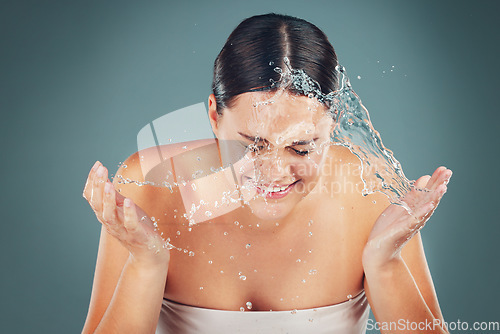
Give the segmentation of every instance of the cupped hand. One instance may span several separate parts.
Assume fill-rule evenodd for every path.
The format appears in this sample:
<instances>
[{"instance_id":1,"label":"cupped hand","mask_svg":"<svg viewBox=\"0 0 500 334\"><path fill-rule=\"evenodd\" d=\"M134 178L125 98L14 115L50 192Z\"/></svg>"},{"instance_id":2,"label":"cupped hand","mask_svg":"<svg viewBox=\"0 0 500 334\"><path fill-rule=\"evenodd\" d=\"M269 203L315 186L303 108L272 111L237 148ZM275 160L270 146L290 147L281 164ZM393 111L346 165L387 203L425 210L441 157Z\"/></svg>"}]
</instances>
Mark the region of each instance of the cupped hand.
<instances>
[{"instance_id":1,"label":"cupped hand","mask_svg":"<svg viewBox=\"0 0 500 334\"><path fill-rule=\"evenodd\" d=\"M433 213L443 196L447 190L447 186L452 174L451 170L441 166L435 170L432 176L426 175L419 178L414 184L412 188L401 200L401 205L396 204L392 204L387 207L377 219L368 238L363 254L363 262L364 266L382 266L394 259L400 258L402 248L425 224Z\"/></svg>"},{"instance_id":2,"label":"cupped hand","mask_svg":"<svg viewBox=\"0 0 500 334\"><path fill-rule=\"evenodd\" d=\"M168 245L155 230L153 223L144 211L133 203L132 199L126 198L114 189L113 185L108 178L108 171L100 162L96 162L89 173L83 193L83 196L89 203L96 215L98 220L103 224L109 234L110 234L120 241L128 250L133 258L140 263L148 266L155 265L168 265L169 259L169 249Z\"/></svg>"}]
</instances>

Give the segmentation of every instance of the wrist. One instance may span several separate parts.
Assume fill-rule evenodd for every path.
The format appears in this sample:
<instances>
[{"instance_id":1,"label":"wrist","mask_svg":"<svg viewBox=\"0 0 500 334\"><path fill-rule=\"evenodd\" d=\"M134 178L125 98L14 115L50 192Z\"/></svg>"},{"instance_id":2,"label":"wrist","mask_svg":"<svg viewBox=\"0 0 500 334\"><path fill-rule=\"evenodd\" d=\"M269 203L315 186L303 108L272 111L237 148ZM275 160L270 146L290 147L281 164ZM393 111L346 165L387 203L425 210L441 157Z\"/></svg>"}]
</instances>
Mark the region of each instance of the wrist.
<instances>
[{"instance_id":1,"label":"wrist","mask_svg":"<svg viewBox=\"0 0 500 334\"><path fill-rule=\"evenodd\" d=\"M399 252L388 257L381 259L369 253L363 253L362 262L363 268L366 275L377 274L379 275L384 274L389 275L393 273L398 270L401 266L405 264Z\"/></svg>"},{"instance_id":2,"label":"wrist","mask_svg":"<svg viewBox=\"0 0 500 334\"><path fill-rule=\"evenodd\" d=\"M165 259L145 258L132 255L134 254L129 254L129 257L127 261L127 265L136 271L140 272L144 274L150 274L155 276L160 275L166 275L168 271L169 259Z\"/></svg>"}]
</instances>

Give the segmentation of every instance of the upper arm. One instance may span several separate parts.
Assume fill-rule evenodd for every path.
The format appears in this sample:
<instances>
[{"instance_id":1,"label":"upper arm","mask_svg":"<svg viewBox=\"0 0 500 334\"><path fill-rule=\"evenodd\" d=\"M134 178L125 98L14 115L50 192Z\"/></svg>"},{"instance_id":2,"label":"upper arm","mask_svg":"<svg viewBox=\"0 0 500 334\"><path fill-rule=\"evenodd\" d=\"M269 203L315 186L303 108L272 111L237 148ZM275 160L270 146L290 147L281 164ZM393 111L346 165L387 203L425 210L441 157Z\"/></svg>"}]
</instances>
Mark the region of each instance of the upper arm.
<instances>
[{"instance_id":1,"label":"upper arm","mask_svg":"<svg viewBox=\"0 0 500 334\"><path fill-rule=\"evenodd\" d=\"M424 300L435 318L440 320L443 324L443 316L439 305L437 296L425 255L421 235L419 231L407 243L403 248L401 253L402 257L408 268Z\"/></svg>"}]
</instances>

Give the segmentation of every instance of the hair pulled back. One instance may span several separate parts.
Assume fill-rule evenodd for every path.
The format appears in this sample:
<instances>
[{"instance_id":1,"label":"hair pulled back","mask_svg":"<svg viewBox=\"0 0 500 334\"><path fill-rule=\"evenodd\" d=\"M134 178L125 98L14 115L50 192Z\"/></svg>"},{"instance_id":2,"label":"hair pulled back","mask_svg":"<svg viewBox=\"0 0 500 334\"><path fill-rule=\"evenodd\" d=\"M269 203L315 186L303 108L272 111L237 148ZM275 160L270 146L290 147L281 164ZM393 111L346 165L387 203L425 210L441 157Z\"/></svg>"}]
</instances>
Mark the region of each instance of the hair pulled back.
<instances>
[{"instance_id":1,"label":"hair pulled back","mask_svg":"<svg viewBox=\"0 0 500 334\"><path fill-rule=\"evenodd\" d=\"M272 82L278 82L281 75L275 71L275 67L285 68L284 57L288 58L290 66L294 69L301 69L312 79L318 83L323 94L327 94L337 89L338 77L335 69L338 63L334 49L327 37L317 26L303 19L281 14L270 13L262 15L257 15L243 20L230 35L214 63L214 72L212 90L215 96L217 107L217 112L221 115L224 108L231 108L237 95L257 89L270 87Z\"/></svg>"}]
</instances>

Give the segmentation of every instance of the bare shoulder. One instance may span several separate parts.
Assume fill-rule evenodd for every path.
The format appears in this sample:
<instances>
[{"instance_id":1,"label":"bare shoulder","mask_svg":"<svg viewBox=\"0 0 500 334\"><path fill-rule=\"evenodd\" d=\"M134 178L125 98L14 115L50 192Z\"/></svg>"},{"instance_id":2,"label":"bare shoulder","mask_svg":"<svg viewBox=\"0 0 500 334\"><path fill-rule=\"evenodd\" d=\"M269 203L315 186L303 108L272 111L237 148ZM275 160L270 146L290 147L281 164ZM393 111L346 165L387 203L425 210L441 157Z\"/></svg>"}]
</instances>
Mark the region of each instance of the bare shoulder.
<instances>
[{"instance_id":1,"label":"bare shoulder","mask_svg":"<svg viewBox=\"0 0 500 334\"><path fill-rule=\"evenodd\" d=\"M114 182L115 186L120 183L120 179L127 177L132 181L145 182L147 173L156 167L164 161L180 155L183 153L215 143L214 139L203 139L194 141L163 145L160 145L140 150L130 155L119 168L116 174L117 178Z\"/></svg>"},{"instance_id":2,"label":"bare shoulder","mask_svg":"<svg viewBox=\"0 0 500 334\"><path fill-rule=\"evenodd\" d=\"M160 196L168 194L171 189L169 186L175 184L176 170L178 174L189 163L182 163L186 160L190 159L190 153L194 151L203 150L202 148L215 143L214 139L203 139L194 141L155 146L137 151L129 156L118 169L113 180L113 184L115 188L122 196L131 198L137 204L147 212L147 209L157 204L161 205L161 201L156 200ZM177 168L174 171L174 159Z\"/></svg>"},{"instance_id":3,"label":"bare shoulder","mask_svg":"<svg viewBox=\"0 0 500 334\"><path fill-rule=\"evenodd\" d=\"M376 220L379 216L390 204L388 197L382 193L377 191L367 195L363 195L364 184L361 176L362 170L362 165L361 160L346 147L338 145L332 145L327 156L328 161L324 164L327 166L326 172L329 172L331 181L335 186L335 190L343 196L344 200L348 202L353 210L356 210L356 216L366 223L365 228L370 230Z\"/></svg>"}]
</instances>

